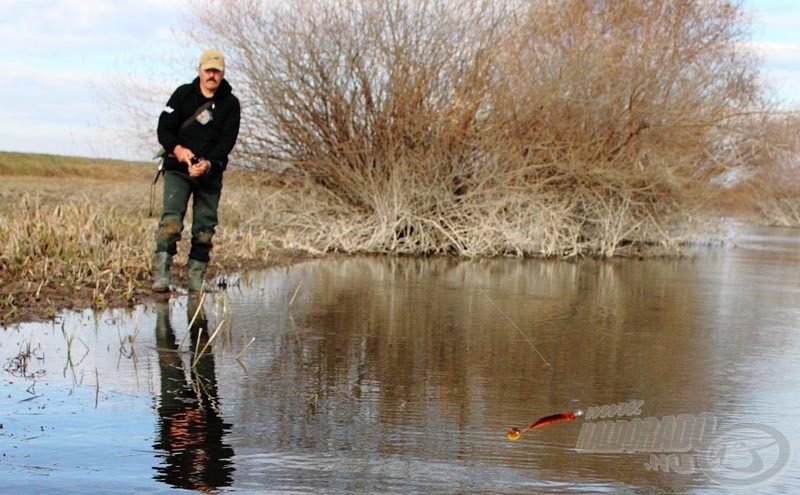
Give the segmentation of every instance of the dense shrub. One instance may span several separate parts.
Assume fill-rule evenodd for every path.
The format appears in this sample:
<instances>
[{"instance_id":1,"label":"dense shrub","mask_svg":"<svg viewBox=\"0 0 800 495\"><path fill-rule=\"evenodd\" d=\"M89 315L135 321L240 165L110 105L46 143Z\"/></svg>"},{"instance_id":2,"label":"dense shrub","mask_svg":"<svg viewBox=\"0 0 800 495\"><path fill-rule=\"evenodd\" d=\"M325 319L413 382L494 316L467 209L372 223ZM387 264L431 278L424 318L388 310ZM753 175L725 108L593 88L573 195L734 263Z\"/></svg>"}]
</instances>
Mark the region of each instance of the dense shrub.
<instances>
[{"instance_id":1,"label":"dense shrub","mask_svg":"<svg viewBox=\"0 0 800 495\"><path fill-rule=\"evenodd\" d=\"M229 74L246 105L240 153L254 166L288 168L294 175L277 199L286 199L274 212L284 230L278 233L288 245L322 251L420 253L451 253L459 255L613 255L646 247L675 248L691 231L691 222L727 169L740 165L748 114L760 111L757 65L742 48L746 20L740 7L725 0L463 0L346 0L273 3L246 0L207 2L200 16L202 26L216 37L234 62Z\"/></svg>"}]
</instances>

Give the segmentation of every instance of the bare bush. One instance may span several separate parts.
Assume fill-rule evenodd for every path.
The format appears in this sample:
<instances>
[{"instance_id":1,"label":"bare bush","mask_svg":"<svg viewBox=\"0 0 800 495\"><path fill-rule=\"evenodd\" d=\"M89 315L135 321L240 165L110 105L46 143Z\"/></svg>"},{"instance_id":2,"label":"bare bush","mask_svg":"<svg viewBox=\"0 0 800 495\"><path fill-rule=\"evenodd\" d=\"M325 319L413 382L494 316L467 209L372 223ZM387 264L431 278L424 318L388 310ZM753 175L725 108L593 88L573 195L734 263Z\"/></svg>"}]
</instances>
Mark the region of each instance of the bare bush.
<instances>
[{"instance_id":1,"label":"bare bush","mask_svg":"<svg viewBox=\"0 0 800 495\"><path fill-rule=\"evenodd\" d=\"M282 212L285 243L315 251L422 253L450 253L467 256L518 255L613 255L647 246L674 249L689 231L689 221L711 196L713 180L740 160L741 120L759 109L756 64L739 48L746 24L739 7L724 0L515 1L511 0L354 0L291 2L275 5L253 0L208 2L199 19L236 60L236 87L246 104L240 154L256 166L286 165L301 177L282 190L290 207Z\"/></svg>"},{"instance_id":2,"label":"bare bush","mask_svg":"<svg viewBox=\"0 0 800 495\"><path fill-rule=\"evenodd\" d=\"M733 188L746 191L742 196L747 199L749 209L755 210L757 222L769 225L788 227L800 227L800 113L775 114L752 123L754 139L749 143L749 147L741 147L749 152L747 167L743 167Z\"/></svg>"}]
</instances>

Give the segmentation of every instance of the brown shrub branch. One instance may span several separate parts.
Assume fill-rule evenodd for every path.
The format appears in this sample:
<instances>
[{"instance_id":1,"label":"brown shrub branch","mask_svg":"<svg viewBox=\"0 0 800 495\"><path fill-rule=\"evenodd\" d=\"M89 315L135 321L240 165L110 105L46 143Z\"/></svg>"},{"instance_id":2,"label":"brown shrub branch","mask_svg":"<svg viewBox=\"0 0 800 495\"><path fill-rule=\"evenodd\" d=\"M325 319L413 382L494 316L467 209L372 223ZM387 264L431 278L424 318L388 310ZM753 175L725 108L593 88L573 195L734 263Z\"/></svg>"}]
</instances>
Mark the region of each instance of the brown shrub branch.
<instances>
[{"instance_id":1,"label":"brown shrub branch","mask_svg":"<svg viewBox=\"0 0 800 495\"><path fill-rule=\"evenodd\" d=\"M747 23L739 6L724 0L531 1L357 0L291 2L275 7L254 0L208 2L200 20L207 30L219 38L237 62L235 76L248 105L241 153L254 166L288 165L305 180L294 180L281 194L303 196L303 211L280 210L284 243L317 252L446 253L468 256L523 255L548 256L590 255L609 256L646 247L676 248L695 216L714 194L718 177L742 163L746 113L762 111L757 66L740 47Z\"/></svg>"}]
</instances>

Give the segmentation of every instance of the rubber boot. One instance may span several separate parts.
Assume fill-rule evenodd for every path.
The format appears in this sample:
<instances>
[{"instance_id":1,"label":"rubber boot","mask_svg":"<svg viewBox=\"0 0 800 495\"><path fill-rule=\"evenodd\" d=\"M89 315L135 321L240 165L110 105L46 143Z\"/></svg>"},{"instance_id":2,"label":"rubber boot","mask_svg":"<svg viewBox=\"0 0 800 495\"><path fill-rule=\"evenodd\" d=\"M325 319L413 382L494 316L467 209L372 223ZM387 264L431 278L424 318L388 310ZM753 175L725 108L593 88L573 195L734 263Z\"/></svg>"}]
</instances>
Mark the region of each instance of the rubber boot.
<instances>
[{"instance_id":1,"label":"rubber boot","mask_svg":"<svg viewBox=\"0 0 800 495\"><path fill-rule=\"evenodd\" d=\"M188 262L188 275L187 279L188 291L190 293L198 293L203 291L204 279L207 266L206 262L195 260L190 258Z\"/></svg>"},{"instance_id":2,"label":"rubber boot","mask_svg":"<svg viewBox=\"0 0 800 495\"><path fill-rule=\"evenodd\" d=\"M156 252L155 261L155 273L154 282L151 289L155 292L168 292L170 289L170 268L172 260L172 256L168 253L164 251Z\"/></svg>"}]
</instances>

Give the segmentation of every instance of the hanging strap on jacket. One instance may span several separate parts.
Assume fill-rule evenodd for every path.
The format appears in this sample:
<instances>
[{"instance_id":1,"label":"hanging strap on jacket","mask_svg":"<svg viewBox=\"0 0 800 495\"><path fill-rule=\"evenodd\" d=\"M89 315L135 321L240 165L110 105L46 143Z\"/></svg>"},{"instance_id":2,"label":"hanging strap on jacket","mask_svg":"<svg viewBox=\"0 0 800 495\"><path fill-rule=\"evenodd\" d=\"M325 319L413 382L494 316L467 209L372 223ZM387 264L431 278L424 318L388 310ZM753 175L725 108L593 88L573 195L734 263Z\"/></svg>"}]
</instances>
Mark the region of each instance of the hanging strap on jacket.
<instances>
[{"instance_id":1,"label":"hanging strap on jacket","mask_svg":"<svg viewBox=\"0 0 800 495\"><path fill-rule=\"evenodd\" d=\"M154 156L153 159L159 159L159 163L153 177L151 184L149 217L153 217L155 186L159 177L164 172L163 164L164 158L167 154L166 150L162 147ZM184 129L202 113L213 105L214 101L210 100L202 105L190 116L182 123L179 129L180 130Z\"/></svg>"}]
</instances>

